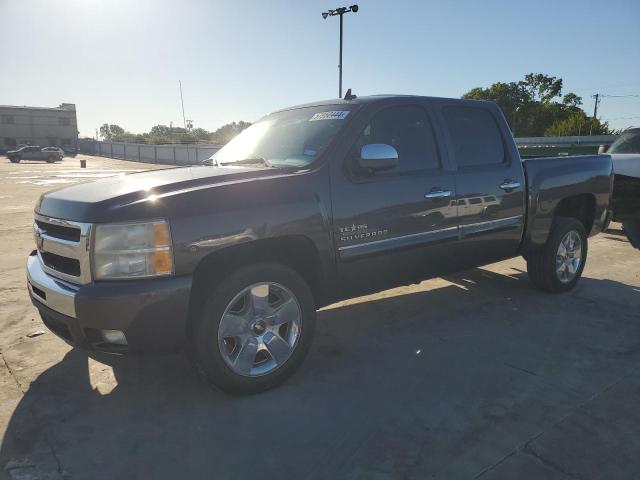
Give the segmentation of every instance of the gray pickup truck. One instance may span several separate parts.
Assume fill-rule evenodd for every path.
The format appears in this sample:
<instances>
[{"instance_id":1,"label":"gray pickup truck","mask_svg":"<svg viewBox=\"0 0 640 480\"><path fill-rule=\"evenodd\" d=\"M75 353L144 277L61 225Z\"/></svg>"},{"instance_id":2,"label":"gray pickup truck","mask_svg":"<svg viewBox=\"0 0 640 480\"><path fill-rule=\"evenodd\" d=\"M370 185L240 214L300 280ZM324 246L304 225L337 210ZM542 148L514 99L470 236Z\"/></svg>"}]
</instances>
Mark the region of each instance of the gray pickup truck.
<instances>
[{"instance_id":1,"label":"gray pickup truck","mask_svg":"<svg viewBox=\"0 0 640 480\"><path fill-rule=\"evenodd\" d=\"M73 346L115 353L185 348L205 378L227 392L238 394L260 392L283 381L301 364L311 344L317 309L335 301L523 255L533 286L548 292L566 292L577 284L587 259L588 237L605 229L611 216L612 160L604 155L521 160L502 112L494 103L411 96L374 96L320 102L281 110L262 118L216 153L207 165L148 171L73 186L43 194L35 206L35 249L27 260L28 291L46 326Z\"/></svg>"}]
</instances>

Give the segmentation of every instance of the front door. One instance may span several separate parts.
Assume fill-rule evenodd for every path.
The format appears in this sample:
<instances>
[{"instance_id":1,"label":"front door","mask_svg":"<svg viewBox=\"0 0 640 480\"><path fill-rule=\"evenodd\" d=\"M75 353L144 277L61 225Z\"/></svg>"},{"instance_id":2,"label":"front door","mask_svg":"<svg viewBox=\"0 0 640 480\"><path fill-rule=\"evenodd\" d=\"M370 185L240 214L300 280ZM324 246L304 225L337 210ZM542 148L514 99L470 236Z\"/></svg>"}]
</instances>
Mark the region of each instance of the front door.
<instances>
[{"instance_id":1,"label":"front door","mask_svg":"<svg viewBox=\"0 0 640 480\"><path fill-rule=\"evenodd\" d=\"M332 196L335 246L338 254L338 270L341 278L340 293L345 296L383 289L397 284L415 281L439 273L447 263L447 243L457 241L457 227L454 175L440 154L435 132L426 106L418 103L383 107L372 113L361 122L358 138L350 148L343 165L334 164L332 171ZM393 146L398 153L398 165L390 170L371 172L360 168L358 161L362 146L367 144L385 144Z\"/></svg>"}]
</instances>

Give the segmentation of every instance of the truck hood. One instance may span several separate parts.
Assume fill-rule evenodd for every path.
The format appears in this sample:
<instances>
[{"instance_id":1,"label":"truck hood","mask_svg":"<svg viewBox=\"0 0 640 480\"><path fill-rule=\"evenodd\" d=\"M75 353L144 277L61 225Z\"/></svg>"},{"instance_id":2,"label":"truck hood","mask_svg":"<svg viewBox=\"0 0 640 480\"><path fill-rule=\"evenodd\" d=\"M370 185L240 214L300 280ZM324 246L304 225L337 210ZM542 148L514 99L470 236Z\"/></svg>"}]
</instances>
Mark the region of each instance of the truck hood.
<instances>
[{"instance_id":1,"label":"truck hood","mask_svg":"<svg viewBox=\"0 0 640 480\"><path fill-rule=\"evenodd\" d=\"M196 166L172 168L120 175L47 192L41 196L35 208L36 212L45 216L77 221L90 222L112 221L114 210L148 200L152 196L160 197L199 188L273 175L274 170L261 168Z\"/></svg>"},{"instance_id":2,"label":"truck hood","mask_svg":"<svg viewBox=\"0 0 640 480\"><path fill-rule=\"evenodd\" d=\"M640 154L617 154L609 154L612 159L614 174L627 176L636 178L640 178Z\"/></svg>"}]
</instances>

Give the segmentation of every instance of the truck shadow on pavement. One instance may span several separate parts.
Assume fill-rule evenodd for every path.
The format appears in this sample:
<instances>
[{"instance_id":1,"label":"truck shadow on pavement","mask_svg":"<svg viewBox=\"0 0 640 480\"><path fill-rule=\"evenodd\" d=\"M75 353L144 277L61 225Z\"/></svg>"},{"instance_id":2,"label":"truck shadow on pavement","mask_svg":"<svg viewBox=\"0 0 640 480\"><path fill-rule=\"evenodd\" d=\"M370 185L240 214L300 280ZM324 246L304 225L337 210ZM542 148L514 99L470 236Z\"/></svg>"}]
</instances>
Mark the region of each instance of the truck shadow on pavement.
<instances>
[{"instance_id":1,"label":"truck shadow on pavement","mask_svg":"<svg viewBox=\"0 0 640 480\"><path fill-rule=\"evenodd\" d=\"M96 356L94 361L81 351L71 349L60 362L47 369L29 387L12 417L0 450L0 464L9 478L336 478L475 477L511 451L557 423L572 410L618 379L637 371L640 360L640 324L634 305L640 305L640 294L630 286L615 281L584 278L574 292L557 297L532 290L524 272L507 275L476 269L435 282L389 291L372 299L365 297L320 310L314 347L298 373L282 386L257 396L234 398L206 387L183 356L130 357ZM519 478L528 478L528 456ZM628 466L639 470L638 459Z\"/></svg>"}]
</instances>

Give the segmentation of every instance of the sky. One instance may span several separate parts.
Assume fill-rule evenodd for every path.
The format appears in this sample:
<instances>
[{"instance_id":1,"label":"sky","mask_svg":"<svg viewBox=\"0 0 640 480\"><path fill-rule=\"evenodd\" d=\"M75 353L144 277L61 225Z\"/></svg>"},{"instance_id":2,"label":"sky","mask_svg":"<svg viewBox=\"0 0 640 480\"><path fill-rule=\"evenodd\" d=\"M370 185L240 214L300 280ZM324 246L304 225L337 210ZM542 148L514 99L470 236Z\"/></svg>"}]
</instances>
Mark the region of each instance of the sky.
<instances>
[{"instance_id":1,"label":"sky","mask_svg":"<svg viewBox=\"0 0 640 480\"><path fill-rule=\"evenodd\" d=\"M331 0L0 0L0 105L56 106L63 102L76 104L80 135L91 137L102 123L115 123L134 133L147 131L156 124L182 125L179 84L182 80L186 118L209 131L231 121L253 121L272 111L292 105L338 97L338 17L322 20L321 11L345 5ZM393 1L359 0L360 11L344 16L344 86L359 95L393 93L457 97L474 87L519 80L529 71L563 78L565 92L572 91L583 97L585 111L592 113L595 93L610 95L640 95L640 0L579 1L453 0ZM598 115L616 129L640 124L640 97L603 97Z\"/></svg>"}]
</instances>

